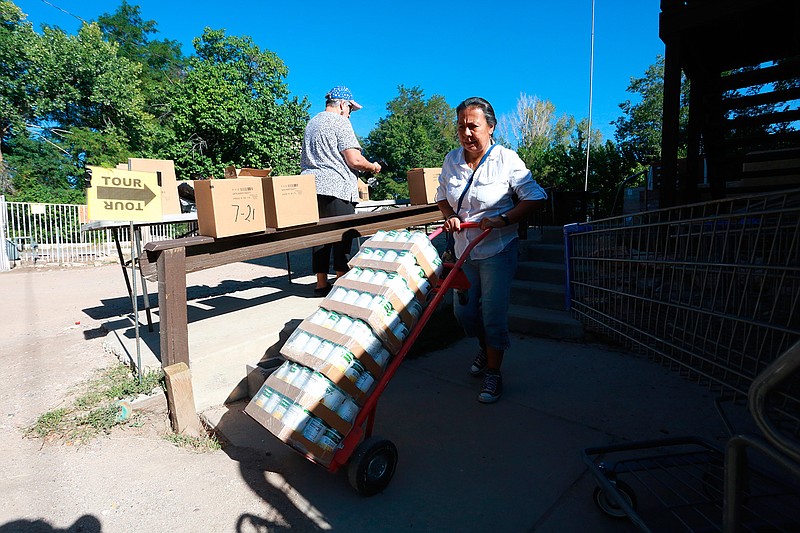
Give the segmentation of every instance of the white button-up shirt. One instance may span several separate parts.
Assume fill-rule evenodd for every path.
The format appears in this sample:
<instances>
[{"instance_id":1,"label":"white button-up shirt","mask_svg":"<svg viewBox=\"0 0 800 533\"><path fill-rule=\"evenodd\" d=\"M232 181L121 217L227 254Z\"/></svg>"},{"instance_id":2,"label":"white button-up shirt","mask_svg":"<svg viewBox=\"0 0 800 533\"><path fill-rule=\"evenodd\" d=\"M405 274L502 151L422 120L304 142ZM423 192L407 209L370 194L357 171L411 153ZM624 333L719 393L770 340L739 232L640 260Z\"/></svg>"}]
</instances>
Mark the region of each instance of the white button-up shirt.
<instances>
[{"instance_id":1,"label":"white button-up shirt","mask_svg":"<svg viewBox=\"0 0 800 533\"><path fill-rule=\"evenodd\" d=\"M467 222L478 222L485 217L496 217L512 209L515 205L511 195L515 192L519 200L533 200L546 199L547 195L543 188L539 186L516 152L497 144L476 171L471 184L462 202L461 208L457 213L461 220ZM447 200L455 212L460 197L466 186L473 171L465 161L463 148L458 148L447 154L444 161L435 200ZM476 260L488 258L500 252L518 236L518 224L512 224L506 227L495 228L471 251L471 258ZM455 252L460 257L469 243L480 235L480 228L469 228L455 233Z\"/></svg>"}]
</instances>

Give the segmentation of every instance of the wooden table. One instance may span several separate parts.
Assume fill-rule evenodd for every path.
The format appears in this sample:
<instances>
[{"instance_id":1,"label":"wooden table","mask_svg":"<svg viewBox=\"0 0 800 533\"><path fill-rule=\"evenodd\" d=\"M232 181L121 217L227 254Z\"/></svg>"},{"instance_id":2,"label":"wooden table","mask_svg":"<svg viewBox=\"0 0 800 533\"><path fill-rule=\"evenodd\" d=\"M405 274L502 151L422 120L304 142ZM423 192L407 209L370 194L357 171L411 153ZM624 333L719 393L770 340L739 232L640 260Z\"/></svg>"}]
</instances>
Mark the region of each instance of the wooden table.
<instances>
[{"instance_id":1,"label":"wooden table","mask_svg":"<svg viewBox=\"0 0 800 533\"><path fill-rule=\"evenodd\" d=\"M203 236L153 242L145 244L144 253L139 259L139 267L142 275L148 279L158 281L158 298L160 322L160 348L162 368L181 362L189 364L187 303L186 294L186 274L232 263L250 260L339 241L345 233L353 237L372 235L377 231L424 225L440 221L443 217L435 204L393 208L371 213L362 213L321 219L320 223L281 230L271 229L264 233L252 234L219 239Z\"/></svg>"}]
</instances>

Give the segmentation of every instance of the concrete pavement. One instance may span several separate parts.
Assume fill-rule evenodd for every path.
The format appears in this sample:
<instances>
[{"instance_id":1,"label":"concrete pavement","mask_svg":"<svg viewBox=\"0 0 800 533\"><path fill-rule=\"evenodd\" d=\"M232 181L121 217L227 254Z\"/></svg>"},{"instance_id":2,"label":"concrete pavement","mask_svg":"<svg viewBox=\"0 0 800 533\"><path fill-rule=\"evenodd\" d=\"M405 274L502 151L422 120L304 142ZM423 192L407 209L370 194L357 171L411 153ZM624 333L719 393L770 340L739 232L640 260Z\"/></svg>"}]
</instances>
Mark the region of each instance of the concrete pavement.
<instances>
[{"instance_id":1,"label":"concrete pavement","mask_svg":"<svg viewBox=\"0 0 800 533\"><path fill-rule=\"evenodd\" d=\"M300 456L242 413L246 401L223 404L224 396L239 397L244 390L231 385L237 379L215 370L229 365L242 375L246 364L255 364L270 347L280 346L280 330L308 316L321 300L310 297L312 278L301 271L290 284L277 264L262 265L252 279L229 279L207 292L190 287L189 337L196 398L222 382L222 390L198 402L198 409L227 441L225 452L238 463L242 477L254 492L285 513L283 524L266 521L256 513L242 517L258 530L413 531L501 531L606 532L635 530L630 523L605 516L592 504L593 479L580 457L583 448L618 442L689 434L724 442L726 431L713 406L713 394L644 357L597 344L570 343L516 335L503 365L505 395L498 403L486 406L475 401L481 382L466 372L475 350L474 341L457 337L444 349L432 350L405 361L380 400L374 433L393 441L400 451L397 471L386 491L371 498L361 498L349 486L344 472L334 475ZM121 353L133 354L131 329L118 320L110 322L109 345ZM142 364L156 363L157 337L142 331Z\"/></svg>"}]
</instances>

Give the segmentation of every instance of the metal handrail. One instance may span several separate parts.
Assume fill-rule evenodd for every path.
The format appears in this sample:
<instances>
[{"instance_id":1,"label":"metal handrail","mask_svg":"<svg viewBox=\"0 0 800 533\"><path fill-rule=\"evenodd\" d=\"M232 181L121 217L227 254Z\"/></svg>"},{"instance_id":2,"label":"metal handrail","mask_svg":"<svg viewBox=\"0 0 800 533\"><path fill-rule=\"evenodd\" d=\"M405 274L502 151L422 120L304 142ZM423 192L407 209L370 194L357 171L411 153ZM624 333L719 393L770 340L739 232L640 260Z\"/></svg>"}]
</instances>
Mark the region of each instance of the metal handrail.
<instances>
[{"instance_id":1,"label":"metal handrail","mask_svg":"<svg viewBox=\"0 0 800 533\"><path fill-rule=\"evenodd\" d=\"M750 387L748 397L748 408L756 423L766 439L773 445L795 461L800 463L800 446L783 435L780 430L767 415L768 408L767 404L769 395L778 387L800 370L800 341L797 341L774 361L754 379Z\"/></svg>"}]
</instances>

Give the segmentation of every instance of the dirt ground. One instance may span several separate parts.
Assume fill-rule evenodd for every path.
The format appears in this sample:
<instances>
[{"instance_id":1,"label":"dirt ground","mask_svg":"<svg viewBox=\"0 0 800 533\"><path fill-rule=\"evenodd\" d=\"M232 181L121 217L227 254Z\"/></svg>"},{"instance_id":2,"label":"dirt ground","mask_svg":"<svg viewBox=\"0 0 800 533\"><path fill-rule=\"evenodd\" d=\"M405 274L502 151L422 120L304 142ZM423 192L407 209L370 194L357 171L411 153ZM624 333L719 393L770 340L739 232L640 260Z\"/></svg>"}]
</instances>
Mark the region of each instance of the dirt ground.
<instances>
[{"instance_id":1,"label":"dirt ground","mask_svg":"<svg viewBox=\"0 0 800 533\"><path fill-rule=\"evenodd\" d=\"M105 331L101 328L105 319L125 314L131 309L123 279L117 264L97 267L49 268L17 268L0 275L0 314L3 323L0 342L0 425L3 437L3 452L0 456L0 490L5 500L0 510L0 532L45 532L266 531L256 525L270 524L270 531L281 524L308 524L307 530L319 530L300 502L294 502L290 491L279 488L286 484L258 464L261 459L248 454L247 450L198 452L176 446L162 437L167 424L164 416L153 415L141 428L121 428L86 445L67 443L44 443L23 433L43 412L63 406L76 386L117 360L103 349ZM213 286L217 280L251 280L259 266L242 263L215 270L205 287ZM260 477L262 493L252 490L252 476ZM193 284L204 285L201 272L191 280ZM283 502L283 508L276 509L265 501ZM243 471L252 469L251 475L243 476ZM273 490L276 497L264 498Z\"/></svg>"}]
</instances>

